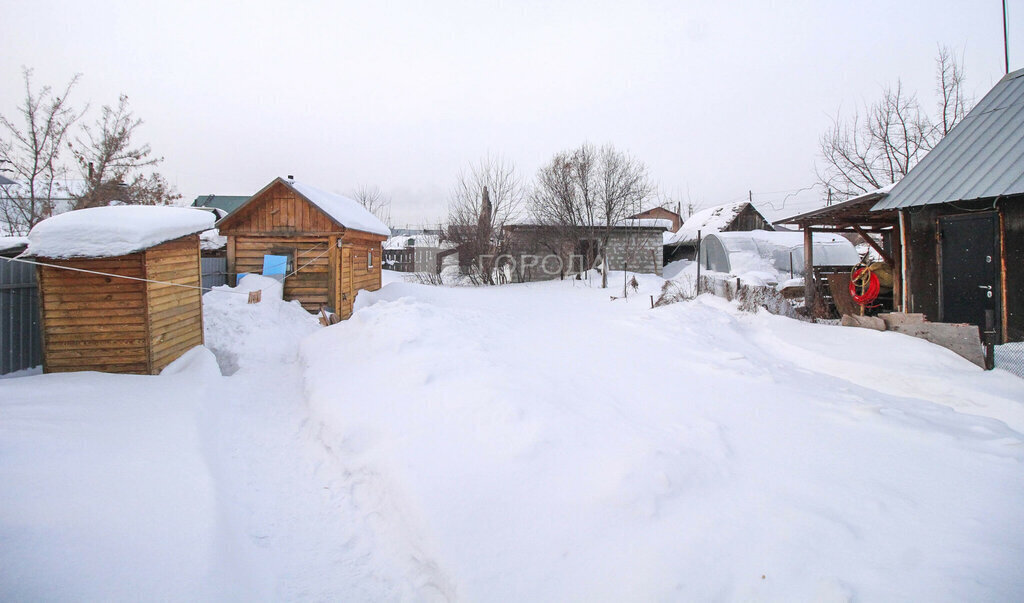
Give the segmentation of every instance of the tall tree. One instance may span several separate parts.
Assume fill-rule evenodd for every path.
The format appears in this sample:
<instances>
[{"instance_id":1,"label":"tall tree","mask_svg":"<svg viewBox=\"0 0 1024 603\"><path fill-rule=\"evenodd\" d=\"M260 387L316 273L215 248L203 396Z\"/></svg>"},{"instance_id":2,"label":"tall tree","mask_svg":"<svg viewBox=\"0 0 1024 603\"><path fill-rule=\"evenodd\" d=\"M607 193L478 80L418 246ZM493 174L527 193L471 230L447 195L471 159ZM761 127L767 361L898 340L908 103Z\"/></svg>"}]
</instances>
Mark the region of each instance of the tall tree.
<instances>
[{"instance_id":1,"label":"tall tree","mask_svg":"<svg viewBox=\"0 0 1024 603\"><path fill-rule=\"evenodd\" d=\"M76 196L74 208L79 209L108 205L114 202L150 205L168 204L181 197L161 175L148 170L164 161L162 157L153 157L150 144L135 145L131 139L143 121L134 115L128 105L128 96L121 94L117 107L104 106L96 124L82 126L82 135L69 144L77 162L85 187Z\"/></svg>"},{"instance_id":2,"label":"tall tree","mask_svg":"<svg viewBox=\"0 0 1024 603\"><path fill-rule=\"evenodd\" d=\"M513 163L499 156L486 155L459 174L449 196L448 218L442 233L444 239L460 249L460 258L472 258L474 263L471 269L478 272L479 279L486 284L496 284L500 279L495 261L508 250L503 226L520 216L525 195L523 183Z\"/></svg>"},{"instance_id":3,"label":"tall tree","mask_svg":"<svg viewBox=\"0 0 1024 603\"><path fill-rule=\"evenodd\" d=\"M387 195L377 186L360 185L352 194L353 198L368 211L373 214L386 224L390 225L391 219L391 198Z\"/></svg>"},{"instance_id":4,"label":"tall tree","mask_svg":"<svg viewBox=\"0 0 1024 603\"><path fill-rule=\"evenodd\" d=\"M819 183L840 197L854 196L889 185L901 179L966 115L970 104L964 95L962 57L958 57L946 47L940 47L936 65L936 79L939 98L937 115L933 118L924 110L915 95L904 90L901 82L885 87L880 99L847 117L836 115L831 128L819 139L820 155L825 164L818 172Z\"/></svg>"},{"instance_id":5,"label":"tall tree","mask_svg":"<svg viewBox=\"0 0 1024 603\"><path fill-rule=\"evenodd\" d=\"M4 220L6 230L11 234L25 233L40 221L66 208L58 207L57 200L66 196L66 170L59 159L69 130L82 114L71 107L67 100L79 77L75 74L59 94L54 94L49 85L33 91L31 69L25 68L23 72L25 96L17 110L21 118L15 121L0 114L0 169L11 173L16 184L0 188L0 220Z\"/></svg>"},{"instance_id":6,"label":"tall tree","mask_svg":"<svg viewBox=\"0 0 1024 603\"><path fill-rule=\"evenodd\" d=\"M572 242L576 253L581 249L580 242L597 241L597 249L589 247L583 255L588 256L595 252L604 258L613 230L621 226L628 217L640 212L644 203L654 191L644 163L608 145L598 148L587 142L576 149L557 153L548 164L540 168L531 200L531 210L535 218L555 238ZM603 270L602 286L607 287L607 270Z\"/></svg>"}]
</instances>

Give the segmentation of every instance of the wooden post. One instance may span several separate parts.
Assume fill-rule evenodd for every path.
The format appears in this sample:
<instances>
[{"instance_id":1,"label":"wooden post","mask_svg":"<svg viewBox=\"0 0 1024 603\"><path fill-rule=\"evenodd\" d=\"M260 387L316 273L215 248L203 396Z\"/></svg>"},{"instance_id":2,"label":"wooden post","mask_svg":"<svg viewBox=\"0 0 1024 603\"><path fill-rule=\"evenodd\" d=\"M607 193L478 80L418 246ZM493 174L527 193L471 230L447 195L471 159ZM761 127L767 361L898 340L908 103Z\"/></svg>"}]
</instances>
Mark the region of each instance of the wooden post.
<instances>
[{"instance_id":1,"label":"wooden post","mask_svg":"<svg viewBox=\"0 0 1024 603\"><path fill-rule=\"evenodd\" d=\"M897 227L889 231L890 241L890 246L894 263L893 268L893 300L894 310L900 312L904 311L902 300L902 275L903 253L899 228Z\"/></svg>"},{"instance_id":2,"label":"wooden post","mask_svg":"<svg viewBox=\"0 0 1024 603\"><path fill-rule=\"evenodd\" d=\"M906 218L905 210L901 209L897 211L899 218L898 223L901 254L901 270L900 274L901 288L901 311L908 313L913 311L910 294L909 267L909 254Z\"/></svg>"},{"instance_id":3,"label":"wooden post","mask_svg":"<svg viewBox=\"0 0 1024 603\"><path fill-rule=\"evenodd\" d=\"M226 278L227 284L233 287L237 285L236 254L236 237L232 235L227 236L226 253L226 266L227 273Z\"/></svg>"},{"instance_id":4,"label":"wooden post","mask_svg":"<svg viewBox=\"0 0 1024 603\"><path fill-rule=\"evenodd\" d=\"M813 258L813 232L810 226L806 225L804 229L804 270L805 292L805 307L807 308L809 317L814 318L814 313L817 302L817 292L814 281Z\"/></svg>"},{"instance_id":5,"label":"wooden post","mask_svg":"<svg viewBox=\"0 0 1024 603\"><path fill-rule=\"evenodd\" d=\"M701 283L701 255L700 251L701 247L701 230L698 230L697 237L697 251L696 255L697 267L697 280L695 290L696 295L700 295Z\"/></svg>"}]
</instances>

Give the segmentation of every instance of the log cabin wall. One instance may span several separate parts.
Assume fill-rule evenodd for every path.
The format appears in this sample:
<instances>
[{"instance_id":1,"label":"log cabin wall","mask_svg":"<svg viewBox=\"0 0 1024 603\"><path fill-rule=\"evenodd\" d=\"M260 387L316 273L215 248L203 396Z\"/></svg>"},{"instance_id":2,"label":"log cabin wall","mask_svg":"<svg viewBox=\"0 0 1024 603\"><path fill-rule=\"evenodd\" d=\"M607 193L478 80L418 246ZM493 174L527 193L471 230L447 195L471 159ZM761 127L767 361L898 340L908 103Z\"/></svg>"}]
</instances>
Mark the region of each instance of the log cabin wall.
<instances>
[{"instance_id":1,"label":"log cabin wall","mask_svg":"<svg viewBox=\"0 0 1024 603\"><path fill-rule=\"evenodd\" d=\"M156 374L192 347L203 344L202 291L198 289L180 287L168 284L146 283L150 352L150 372ZM201 285L200 247L198 237L193 236L169 242L144 251L147 279L197 287Z\"/></svg>"}]
</instances>

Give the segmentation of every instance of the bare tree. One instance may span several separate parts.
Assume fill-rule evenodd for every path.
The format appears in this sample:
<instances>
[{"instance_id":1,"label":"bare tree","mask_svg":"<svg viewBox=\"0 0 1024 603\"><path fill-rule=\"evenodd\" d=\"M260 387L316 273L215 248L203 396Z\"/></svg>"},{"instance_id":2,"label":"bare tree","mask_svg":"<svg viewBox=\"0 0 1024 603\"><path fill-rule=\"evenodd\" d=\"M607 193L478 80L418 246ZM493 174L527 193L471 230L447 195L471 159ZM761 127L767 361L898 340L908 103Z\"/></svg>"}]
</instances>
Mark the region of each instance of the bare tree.
<instances>
[{"instance_id":1,"label":"bare tree","mask_svg":"<svg viewBox=\"0 0 1024 603\"><path fill-rule=\"evenodd\" d=\"M360 185L352 194L353 198L368 211L373 214L386 224L390 225L391 219L391 197L383 192L378 186L374 186Z\"/></svg>"},{"instance_id":2,"label":"bare tree","mask_svg":"<svg viewBox=\"0 0 1024 603\"><path fill-rule=\"evenodd\" d=\"M133 114L128 105L128 97L122 93L116 108L105 105L95 126L82 126L82 135L70 145L86 187L76 195L74 209L104 206L116 201L131 204L157 205L170 203L180 197L161 175L154 173L144 173L146 169L159 165L164 159L152 156L150 144L133 145L132 136L143 122Z\"/></svg>"},{"instance_id":3,"label":"bare tree","mask_svg":"<svg viewBox=\"0 0 1024 603\"><path fill-rule=\"evenodd\" d=\"M459 248L460 260L466 268L480 271L479 277L486 285L500 282L498 260L507 250L507 240L505 236L505 225L520 217L524 196L524 186L513 163L503 158L488 154L459 174L450 194L448 219L442 233L443 239Z\"/></svg>"},{"instance_id":4,"label":"bare tree","mask_svg":"<svg viewBox=\"0 0 1024 603\"><path fill-rule=\"evenodd\" d=\"M589 261L594 253L606 258L607 247L614 229L619 228L628 217L640 212L645 201L652 193L653 189L643 163L609 145L597 148L586 142L577 149L556 154L549 163L540 168L531 201L531 209L534 217L556 240L572 242L573 253L579 253ZM602 273L602 286L607 288L607 268Z\"/></svg>"},{"instance_id":5,"label":"bare tree","mask_svg":"<svg viewBox=\"0 0 1024 603\"><path fill-rule=\"evenodd\" d=\"M21 125L0 114L2 130L0 137L0 168L11 171L17 184L0 188L0 219L4 220L8 232L12 234L26 232L39 222L63 208L56 207L57 196L66 196L66 192L60 192L64 187L65 170L59 159L69 128L82 115L68 105L68 96L80 77L74 75L60 94L54 94L49 86L44 86L37 91L32 88L32 70L25 68L23 72L25 96L18 109Z\"/></svg>"},{"instance_id":6,"label":"bare tree","mask_svg":"<svg viewBox=\"0 0 1024 603\"><path fill-rule=\"evenodd\" d=\"M922 108L915 95L905 91L901 82L885 88L879 100L848 117L836 116L830 129L819 140L820 153L825 165L818 173L819 182L840 197L854 196L889 185L903 178L943 136L962 120L969 107L962 90L963 82L962 57L958 59L947 47L940 47L938 56L936 78L940 99L938 116L933 120Z\"/></svg>"},{"instance_id":7,"label":"bare tree","mask_svg":"<svg viewBox=\"0 0 1024 603\"><path fill-rule=\"evenodd\" d=\"M963 119L972 103L965 98L963 90L963 84L965 77L963 73L963 56L957 57L947 46L941 46L936 61L937 72L940 116L941 135L945 136L952 128Z\"/></svg>"}]
</instances>

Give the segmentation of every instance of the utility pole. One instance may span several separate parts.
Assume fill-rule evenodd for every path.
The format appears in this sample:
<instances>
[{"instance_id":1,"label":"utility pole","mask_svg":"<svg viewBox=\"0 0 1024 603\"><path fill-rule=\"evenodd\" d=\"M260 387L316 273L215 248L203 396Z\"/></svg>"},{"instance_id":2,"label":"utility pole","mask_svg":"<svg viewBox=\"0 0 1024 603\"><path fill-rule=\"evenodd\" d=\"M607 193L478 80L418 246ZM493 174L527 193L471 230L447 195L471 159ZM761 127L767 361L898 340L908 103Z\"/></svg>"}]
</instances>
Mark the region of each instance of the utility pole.
<instances>
[{"instance_id":1,"label":"utility pole","mask_svg":"<svg viewBox=\"0 0 1024 603\"><path fill-rule=\"evenodd\" d=\"M1009 70L1008 49L1008 36L1007 13L1007 5L1006 0L1003 0L1002 5L1003 24L1004 44L1004 64L1005 74L1008 74Z\"/></svg>"},{"instance_id":2,"label":"utility pole","mask_svg":"<svg viewBox=\"0 0 1024 603\"><path fill-rule=\"evenodd\" d=\"M830 186L827 190L827 202L826 206L831 206L832 202L832 192Z\"/></svg>"}]
</instances>

